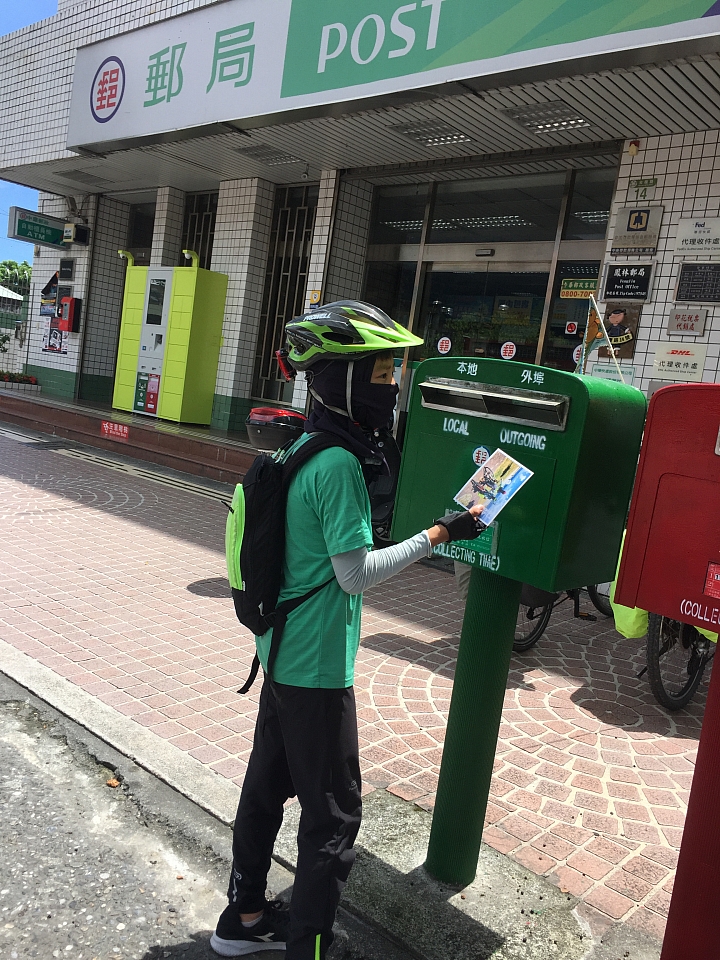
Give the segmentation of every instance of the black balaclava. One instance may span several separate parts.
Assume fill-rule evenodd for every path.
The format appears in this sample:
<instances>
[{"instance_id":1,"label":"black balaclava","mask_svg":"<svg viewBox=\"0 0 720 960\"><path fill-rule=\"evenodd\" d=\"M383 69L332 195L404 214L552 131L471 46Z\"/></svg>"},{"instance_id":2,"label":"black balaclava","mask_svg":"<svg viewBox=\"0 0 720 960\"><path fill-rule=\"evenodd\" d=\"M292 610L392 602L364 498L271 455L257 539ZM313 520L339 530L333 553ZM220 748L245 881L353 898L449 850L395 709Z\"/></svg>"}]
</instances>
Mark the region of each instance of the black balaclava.
<instances>
[{"instance_id":1,"label":"black balaclava","mask_svg":"<svg viewBox=\"0 0 720 960\"><path fill-rule=\"evenodd\" d=\"M374 437L375 431L386 429L391 425L398 394L397 384L371 384L371 379L377 354L354 361L330 360L313 367L307 378L313 401L312 409L305 427L306 432L329 432L341 438L361 462L366 481L372 481L385 466L383 457Z\"/></svg>"}]
</instances>

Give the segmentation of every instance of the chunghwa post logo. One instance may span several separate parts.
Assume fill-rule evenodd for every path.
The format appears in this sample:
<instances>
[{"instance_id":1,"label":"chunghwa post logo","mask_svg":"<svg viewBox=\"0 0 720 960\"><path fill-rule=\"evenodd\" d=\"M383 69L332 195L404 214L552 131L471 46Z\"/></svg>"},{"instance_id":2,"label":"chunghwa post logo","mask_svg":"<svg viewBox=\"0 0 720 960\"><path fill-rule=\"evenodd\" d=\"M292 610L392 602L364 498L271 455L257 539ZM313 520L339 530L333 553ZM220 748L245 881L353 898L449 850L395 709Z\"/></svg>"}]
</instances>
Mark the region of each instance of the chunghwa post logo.
<instances>
[{"instance_id":1,"label":"chunghwa post logo","mask_svg":"<svg viewBox=\"0 0 720 960\"><path fill-rule=\"evenodd\" d=\"M112 56L105 59L96 72L91 89L90 100L91 111L94 119L99 123L106 123L116 114L121 104L125 90L126 78L124 65L119 58Z\"/></svg>"}]
</instances>

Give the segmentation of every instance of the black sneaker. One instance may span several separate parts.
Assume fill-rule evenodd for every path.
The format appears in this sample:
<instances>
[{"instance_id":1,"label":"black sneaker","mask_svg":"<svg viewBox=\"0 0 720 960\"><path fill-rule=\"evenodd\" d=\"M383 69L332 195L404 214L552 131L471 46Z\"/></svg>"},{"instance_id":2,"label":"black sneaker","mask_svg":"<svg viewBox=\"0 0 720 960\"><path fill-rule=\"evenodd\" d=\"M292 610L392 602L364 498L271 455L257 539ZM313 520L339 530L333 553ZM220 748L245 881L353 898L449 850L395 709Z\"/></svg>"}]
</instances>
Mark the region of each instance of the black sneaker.
<instances>
[{"instance_id":1,"label":"black sneaker","mask_svg":"<svg viewBox=\"0 0 720 960\"><path fill-rule=\"evenodd\" d=\"M264 914L254 926L247 928L243 926L237 907L229 904L219 918L216 930L211 937L210 945L217 954L224 957L237 957L267 950L285 950L289 920L289 907L281 901L266 902Z\"/></svg>"}]
</instances>

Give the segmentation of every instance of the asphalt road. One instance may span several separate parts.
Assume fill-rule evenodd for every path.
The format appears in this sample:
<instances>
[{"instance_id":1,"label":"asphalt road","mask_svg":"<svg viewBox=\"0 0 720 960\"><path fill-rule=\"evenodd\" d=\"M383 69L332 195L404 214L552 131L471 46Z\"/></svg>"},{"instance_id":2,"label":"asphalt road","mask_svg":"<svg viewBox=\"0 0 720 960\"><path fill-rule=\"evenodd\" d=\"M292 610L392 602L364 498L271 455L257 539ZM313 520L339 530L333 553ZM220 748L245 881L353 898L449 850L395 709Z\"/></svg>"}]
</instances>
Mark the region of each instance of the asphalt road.
<instances>
[{"instance_id":1,"label":"asphalt road","mask_svg":"<svg viewBox=\"0 0 720 960\"><path fill-rule=\"evenodd\" d=\"M114 772L100 765L79 762L55 726L43 722L32 709L20 703L4 703L0 722L0 954L5 958L103 958L203 958L214 956L207 942L216 917L224 905L215 870L172 843L145 820L122 786L112 789L105 784Z\"/></svg>"},{"instance_id":2,"label":"asphalt road","mask_svg":"<svg viewBox=\"0 0 720 960\"><path fill-rule=\"evenodd\" d=\"M231 840L230 828L80 726L0 673L0 959L7 960L66 958L70 960L161 960L208 960L216 957L208 943L218 915L224 909ZM328 960L411 960L407 952L341 908L336 940ZM281 864L272 862L267 896L289 898L293 877Z\"/></svg>"}]
</instances>

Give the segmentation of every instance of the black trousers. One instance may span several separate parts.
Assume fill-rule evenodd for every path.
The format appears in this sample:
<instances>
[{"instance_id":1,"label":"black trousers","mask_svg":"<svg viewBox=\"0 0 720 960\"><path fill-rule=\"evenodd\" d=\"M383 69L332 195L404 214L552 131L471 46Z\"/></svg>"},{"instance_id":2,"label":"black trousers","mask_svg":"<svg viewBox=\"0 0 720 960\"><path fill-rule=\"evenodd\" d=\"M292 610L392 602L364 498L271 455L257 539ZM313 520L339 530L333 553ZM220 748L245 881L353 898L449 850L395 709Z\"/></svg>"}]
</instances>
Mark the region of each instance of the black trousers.
<instances>
[{"instance_id":1,"label":"black trousers","mask_svg":"<svg viewBox=\"0 0 720 960\"><path fill-rule=\"evenodd\" d=\"M262 689L252 751L241 794L233 835L233 862L228 897L241 913L253 913L264 908L267 877L274 843L283 818L283 803L296 794L302 808L299 827L297 871L290 906L290 929L285 960L315 960L324 956L333 939L332 928L339 900L355 858L353 846L361 821L361 788L354 689L314 689L279 684L266 678Z\"/></svg>"}]
</instances>

